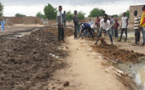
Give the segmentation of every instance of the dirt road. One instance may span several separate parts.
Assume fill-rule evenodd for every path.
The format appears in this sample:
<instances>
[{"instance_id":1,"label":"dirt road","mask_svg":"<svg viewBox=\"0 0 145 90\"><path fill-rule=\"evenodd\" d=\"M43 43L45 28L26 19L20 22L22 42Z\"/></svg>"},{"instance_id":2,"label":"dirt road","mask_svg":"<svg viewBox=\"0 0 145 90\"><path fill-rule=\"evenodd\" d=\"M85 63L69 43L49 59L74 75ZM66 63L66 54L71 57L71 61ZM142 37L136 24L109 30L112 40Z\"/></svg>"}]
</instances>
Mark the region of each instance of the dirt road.
<instances>
[{"instance_id":1,"label":"dirt road","mask_svg":"<svg viewBox=\"0 0 145 90\"><path fill-rule=\"evenodd\" d=\"M57 88L59 88L59 90L130 90L120 82L117 79L115 75L116 74L110 73L112 72L108 73L104 70L106 70L107 66L103 65L103 59L99 53L96 53L92 51L90 46L87 43L87 41L81 39L75 40L74 40L72 36L66 39L66 43L64 45L65 49L69 51L69 55L66 59L66 61L68 64L69 65L65 68L56 72L54 75L54 79L51 82L54 84L49 85L49 89L51 90L52 88L58 90ZM67 81L68 81L70 86L63 88L63 84L60 85L60 83L63 83Z\"/></svg>"}]
</instances>

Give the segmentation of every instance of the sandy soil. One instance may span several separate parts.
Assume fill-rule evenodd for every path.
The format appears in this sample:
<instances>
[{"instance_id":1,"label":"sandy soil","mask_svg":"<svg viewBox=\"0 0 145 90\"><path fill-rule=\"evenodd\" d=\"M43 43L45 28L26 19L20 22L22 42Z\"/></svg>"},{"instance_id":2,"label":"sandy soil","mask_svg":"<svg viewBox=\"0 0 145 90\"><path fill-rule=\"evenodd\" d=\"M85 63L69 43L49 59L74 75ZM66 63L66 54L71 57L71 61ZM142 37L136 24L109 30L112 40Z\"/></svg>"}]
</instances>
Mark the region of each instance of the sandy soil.
<instances>
[{"instance_id":1,"label":"sandy soil","mask_svg":"<svg viewBox=\"0 0 145 90\"><path fill-rule=\"evenodd\" d=\"M86 40L80 40L82 39L76 40L75 39L74 41L73 36L66 38L66 44L64 44L64 48L68 51L69 51L69 56L65 59L68 64L69 65L65 68L61 70L58 70L54 75L54 77L51 84L49 84L49 89L51 90L52 88L55 90L130 90L128 87L124 86L121 82L117 80L116 75L112 72L108 73L104 70L109 67L103 65L103 59L101 55L99 53L93 52L91 48L88 44ZM59 84L62 83L66 84L65 83L65 82L69 84L69 86L64 88L63 89L63 84Z\"/></svg>"}]
</instances>

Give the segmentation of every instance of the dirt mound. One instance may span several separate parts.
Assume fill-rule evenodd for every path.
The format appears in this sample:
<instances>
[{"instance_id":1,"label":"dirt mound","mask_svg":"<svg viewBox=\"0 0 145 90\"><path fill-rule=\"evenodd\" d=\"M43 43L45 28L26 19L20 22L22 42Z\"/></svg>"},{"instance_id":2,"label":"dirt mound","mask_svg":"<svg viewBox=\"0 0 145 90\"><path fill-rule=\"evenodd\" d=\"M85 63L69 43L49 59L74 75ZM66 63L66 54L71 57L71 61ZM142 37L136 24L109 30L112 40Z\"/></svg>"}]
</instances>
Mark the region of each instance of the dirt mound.
<instances>
[{"instance_id":1,"label":"dirt mound","mask_svg":"<svg viewBox=\"0 0 145 90\"><path fill-rule=\"evenodd\" d=\"M96 50L98 50L96 51L104 55L105 56L111 58L109 59L118 60L124 61L127 62L125 61L137 62L139 57L145 56L144 54L133 52L135 51L129 51L124 49L120 49L116 46L109 45L107 44L102 44L104 45L96 46L91 46Z\"/></svg>"},{"instance_id":2,"label":"dirt mound","mask_svg":"<svg viewBox=\"0 0 145 90\"><path fill-rule=\"evenodd\" d=\"M67 56L67 52L59 49L57 48L62 44L57 43L56 45L57 38L56 33L57 35L57 30L54 30L54 31L50 28L46 28L48 29L40 30L34 32L29 36L27 36L20 38L16 40L8 40L0 39L0 41L3 43L0 43L0 72L0 86L1 90L34 90L32 89L39 90L47 90L48 83L49 81L48 80L51 76L54 71L61 68L65 66L65 63L59 60L59 58L65 58L63 57ZM68 29L69 36L71 33Z\"/></svg>"},{"instance_id":3,"label":"dirt mound","mask_svg":"<svg viewBox=\"0 0 145 90\"><path fill-rule=\"evenodd\" d=\"M43 29L50 32L56 35L57 37L58 33L58 28L50 26L50 27ZM73 29L69 28L65 28L64 31L65 36L69 36L73 35ZM50 29L51 29L51 30L50 31Z\"/></svg>"}]
</instances>

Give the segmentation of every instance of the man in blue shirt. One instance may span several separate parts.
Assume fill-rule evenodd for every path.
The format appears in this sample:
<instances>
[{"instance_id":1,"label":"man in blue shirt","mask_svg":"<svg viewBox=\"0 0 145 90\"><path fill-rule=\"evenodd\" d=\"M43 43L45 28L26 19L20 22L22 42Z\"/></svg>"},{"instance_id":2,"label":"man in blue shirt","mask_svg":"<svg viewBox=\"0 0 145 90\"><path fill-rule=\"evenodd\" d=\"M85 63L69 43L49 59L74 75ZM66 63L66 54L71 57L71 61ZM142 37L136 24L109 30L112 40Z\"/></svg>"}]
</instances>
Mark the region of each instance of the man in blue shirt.
<instances>
[{"instance_id":1,"label":"man in blue shirt","mask_svg":"<svg viewBox=\"0 0 145 90\"><path fill-rule=\"evenodd\" d=\"M94 32L93 28L92 30L90 24L86 23L82 23L82 28L80 36L81 36L84 31L84 30L88 30L88 31L91 35L94 40L94 36L92 32Z\"/></svg>"},{"instance_id":2,"label":"man in blue shirt","mask_svg":"<svg viewBox=\"0 0 145 90\"><path fill-rule=\"evenodd\" d=\"M5 23L3 19L1 21L1 31L4 31L4 27Z\"/></svg>"}]
</instances>

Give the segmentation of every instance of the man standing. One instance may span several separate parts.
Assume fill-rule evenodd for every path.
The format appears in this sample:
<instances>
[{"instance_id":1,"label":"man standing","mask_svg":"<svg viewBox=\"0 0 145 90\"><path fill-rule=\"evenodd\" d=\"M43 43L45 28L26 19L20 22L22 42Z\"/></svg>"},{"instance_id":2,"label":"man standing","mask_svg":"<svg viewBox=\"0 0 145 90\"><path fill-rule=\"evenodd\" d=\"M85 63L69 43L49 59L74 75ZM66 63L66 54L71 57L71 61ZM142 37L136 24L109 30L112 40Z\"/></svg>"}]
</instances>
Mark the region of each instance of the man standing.
<instances>
[{"instance_id":1,"label":"man standing","mask_svg":"<svg viewBox=\"0 0 145 90\"><path fill-rule=\"evenodd\" d=\"M140 21L140 17L137 15L138 13L136 9L134 12L135 19L134 17L134 24L135 36L135 44L138 44L140 36L139 25Z\"/></svg>"},{"instance_id":2,"label":"man standing","mask_svg":"<svg viewBox=\"0 0 145 90\"><path fill-rule=\"evenodd\" d=\"M141 18L140 26L142 30L143 36L143 41L142 46L144 46L145 44L145 6L144 4L142 8L143 14Z\"/></svg>"},{"instance_id":3,"label":"man standing","mask_svg":"<svg viewBox=\"0 0 145 90\"><path fill-rule=\"evenodd\" d=\"M63 16L63 20L64 26L66 29L66 12L64 11Z\"/></svg>"},{"instance_id":4,"label":"man standing","mask_svg":"<svg viewBox=\"0 0 145 90\"><path fill-rule=\"evenodd\" d=\"M100 32L98 38L97 36L97 40L95 44L96 46L100 37L101 37L102 31L104 32L108 31L108 33L110 37L111 44L113 45L113 43L112 34L111 36L109 29L110 31L111 26L110 25L110 21L108 19L108 15L106 14L105 13L104 18L101 19L100 24Z\"/></svg>"},{"instance_id":5,"label":"man standing","mask_svg":"<svg viewBox=\"0 0 145 90\"><path fill-rule=\"evenodd\" d=\"M93 22L90 18L89 21L90 26L94 25L93 24Z\"/></svg>"},{"instance_id":6,"label":"man standing","mask_svg":"<svg viewBox=\"0 0 145 90\"><path fill-rule=\"evenodd\" d=\"M117 18L115 21L114 27L113 27L115 31L115 38L118 38L118 30L119 24Z\"/></svg>"},{"instance_id":7,"label":"man standing","mask_svg":"<svg viewBox=\"0 0 145 90\"><path fill-rule=\"evenodd\" d=\"M114 23L114 19L112 15L110 21L111 21L110 24L113 25ZM112 37L114 34L113 26L111 27Z\"/></svg>"},{"instance_id":8,"label":"man standing","mask_svg":"<svg viewBox=\"0 0 145 90\"><path fill-rule=\"evenodd\" d=\"M127 39L127 33L128 21L128 17L127 17L125 12L124 12L121 22L121 34L119 42L120 41L121 41L124 30L126 35L125 41L126 43Z\"/></svg>"},{"instance_id":9,"label":"man standing","mask_svg":"<svg viewBox=\"0 0 145 90\"><path fill-rule=\"evenodd\" d=\"M58 32L58 41L63 42L64 42L64 35L63 22L63 18L61 10L62 12L62 6L59 6L59 9L57 13L57 18Z\"/></svg>"},{"instance_id":10,"label":"man standing","mask_svg":"<svg viewBox=\"0 0 145 90\"><path fill-rule=\"evenodd\" d=\"M4 31L4 27L5 23L3 19L1 21L1 31Z\"/></svg>"},{"instance_id":11,"label":"man standing","mask_svg":"<svg viewBox=\"0 0 145 90\"><path fill-rule=\"evenodd\" d=\"M100 19L98 15L97 17L97 21L96 22L97 27L97 31L99 34L100 24Z\"/></svg>"},{"instance_id":12,"label":"man standing","mask_svg":"<svg viewBox=\"0 0 145 90\"><path fill-rule=\"evenodd\" d=\"M74 31L74 39L77 39L77 34L78 24L78 20L76 14L77 16L77 11L75 9L74 14L73 20L75 28Z\"/></svg>"}]
</instances>

